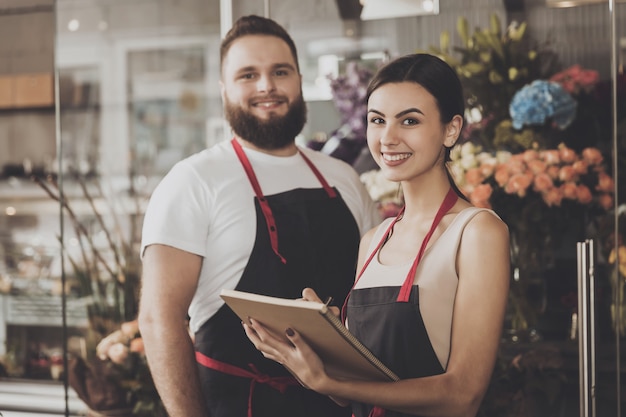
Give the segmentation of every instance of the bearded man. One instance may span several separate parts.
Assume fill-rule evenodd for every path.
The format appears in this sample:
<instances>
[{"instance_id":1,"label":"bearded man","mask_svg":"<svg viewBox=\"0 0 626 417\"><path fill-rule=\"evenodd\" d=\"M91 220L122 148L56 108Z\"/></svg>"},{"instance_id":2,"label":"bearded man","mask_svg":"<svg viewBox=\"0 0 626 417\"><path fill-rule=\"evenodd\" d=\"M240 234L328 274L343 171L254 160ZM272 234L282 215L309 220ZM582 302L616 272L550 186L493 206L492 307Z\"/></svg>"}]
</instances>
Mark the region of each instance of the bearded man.
<instances>
[{"instance_id":1,"label":"bearded man","mask_svg":"<svg viewBox=\"0 0 626 417\"><path fill-rule=\"evenodd\" d=\"M307 121L295 44L284 28L272 20L256 16L247 16L237 20L221 43L221 90L226 118L235 136L177 163L153 192L144 220L141 251L143 270L139 322L152 375L170 417L243 417L351 416L350 409L301 386L284 367L263 357L247 338L240 321L218 296L222 289L233 289L286 298L300 298L303 288L311 288L322 297L331 297L339 303L344 300L354 280L360 236L379 223L378 212L355 171L346 163L315 151L298 147L294 141Z\"/></svg>"}]
</instances>

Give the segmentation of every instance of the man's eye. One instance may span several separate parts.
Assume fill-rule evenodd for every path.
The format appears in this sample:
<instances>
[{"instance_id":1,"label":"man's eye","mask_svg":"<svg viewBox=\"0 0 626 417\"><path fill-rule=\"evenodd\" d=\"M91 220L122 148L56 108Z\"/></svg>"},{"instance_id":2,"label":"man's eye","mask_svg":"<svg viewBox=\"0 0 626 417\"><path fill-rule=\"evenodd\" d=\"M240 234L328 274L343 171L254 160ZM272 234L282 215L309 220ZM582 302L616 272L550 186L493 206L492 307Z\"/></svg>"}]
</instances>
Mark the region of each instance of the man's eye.
<instances>
[{"instance_id":1,"label":"man's eye","mask_svg":"<svg viewBox=\"0 0 626 417\"><path fill-rule=\"evenodd\" d=\"M274 73L278 76L284 76L288 75L288 71L286 70L278 70Z\"/></svg>"},{"instance_id":2,"label":"man's eye","mask_svg":"<svg viewBox=\"0 0 626 417\"><path fill-rule=\"evenodd\" d=\"M240 78L245 79L253 79L255 76L255 74L251 73L244 73L246 74L242 74Z\"/></svg>"}]
</instances>

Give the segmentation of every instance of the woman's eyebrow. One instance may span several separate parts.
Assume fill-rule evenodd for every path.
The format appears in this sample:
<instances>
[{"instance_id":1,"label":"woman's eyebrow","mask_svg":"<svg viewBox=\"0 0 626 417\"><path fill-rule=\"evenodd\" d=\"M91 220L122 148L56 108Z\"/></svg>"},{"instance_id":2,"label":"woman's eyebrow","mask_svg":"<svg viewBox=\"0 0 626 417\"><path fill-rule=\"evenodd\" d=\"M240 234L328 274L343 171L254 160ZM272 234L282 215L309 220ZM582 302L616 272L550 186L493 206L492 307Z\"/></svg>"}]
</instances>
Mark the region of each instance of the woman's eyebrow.
<instances>
[{"instance_id":1,"label":"woman's eyebrow","mask_svg":"<svg viewBox=\"0 0 626 417\"><path fill-rule=\"evenodd\" d=\"M417 108L410 108L400 112L395 115L395 118L399 118L409 113L414 113L412 112L418 113L423 115L424 113L420 110Z\"/></svg>"}]
</instances>

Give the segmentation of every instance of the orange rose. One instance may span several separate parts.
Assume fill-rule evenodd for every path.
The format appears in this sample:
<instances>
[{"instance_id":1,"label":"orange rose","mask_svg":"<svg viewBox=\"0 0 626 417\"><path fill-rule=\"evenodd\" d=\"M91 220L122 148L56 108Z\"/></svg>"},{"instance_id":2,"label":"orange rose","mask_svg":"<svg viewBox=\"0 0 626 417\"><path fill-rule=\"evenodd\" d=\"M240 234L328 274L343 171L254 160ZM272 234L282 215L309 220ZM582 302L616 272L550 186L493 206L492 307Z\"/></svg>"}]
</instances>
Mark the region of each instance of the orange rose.
<instances>
[{"instance_id":1,"label":"orange rose","mask_svg":"<svg viewBox=\"0 0 626 417\"><path fill-rule=\"evenodd\" d=\"M576 189L576 193L577 199L581 204L587 204L591 202L593 198L591 192L587 186L583 185L578 185Z\"/></svg>"},{"instance_id":2,"label":"orange rose","mask_svg":"<svg viewBox=\"0 0 626 417\"><path fill-rule=\"evenodd\" d=\"M496 169L494 175L494 177L496 181L500 187L504 187L507 182L509 181L510 175L508 168L506 165L499 165Z\"/></svg>"},{"instance_id":3,"label":"orange rose","mask_svg":"<svg viewBox=\"0 0 626 417\"><path fill-rule=\"evenodd\" d=\"M554 183L550 177L547 173L541 173L534 177L533 185L533 189L538 192L543 193L548 191L554 187Z\"/></svg>"},{"instance_id":4,"label":"orange rose","mask_svg":"<svg viewBox=\"0 0 626 417\"><path fill-rule=\"evenodd\" d=\"M469 198L472 203L473 204L478 207L491 208L491 203L490 205L489 198L491 197L493 190L490 184L480 184L475 187L473 191L470 195Z\"/></svg>"},{"instance_id":5,"label":"orange rose","mask_svg":"<svg viewBox=\"0 0 626 417\"><path fill-rule=\"evenodd\" d=\"M606 193L602 193L598 198L598 203L599 201L600 206L606 210L610 210L613 206L613 198L611 194Z\"/></svg>"},{"instance_id":6,"label":"orange rose","mask_svg":"<svg viewBox=\"0 0 626 417\"><path fill-rule=\"evenodd\" d=\"M600 191L609 192L613 192L614 190L614 182L613 178L604 172L599 172L598 175L598 185L596 186L596 190Z\"/></svg>"},{"instance_id":7,"label":"orange rose","mask_svg":"<svg viewBox=\"0 0 626 417\"><path fill-rule=\"evenodd\" d=\"M537 174L541 173L546 172L547 166L545 162L541 160L537 159L537 160L528 161L528 167L530 171L536 175Z\"/></svg>"},{"instance_id":8,"label":"orange rose","mask_svg":"<svg viewBox=\"0 0 626 417\"><path fill-rule=\"evenodd\" d=\"M546 171L550 177L554 180L558 179L559 178L559 174L560 168L558 165L549 165Z\"/></svg>"},{"instance_id":9,"label":"orange rose","mask_svg":"<svg viewBox=\"0 0 626 417\"><path fill-rule=\"evenodd\" d=\"M145 352L143 338L139 337L132 340L131 340L129 348L130 352L134 352L142 354Z\"/></svg>"},{"instance_id":10,"label":"orange rose","mask_svg":"<svg viewBox=\"0 0 626 417\"><path fill-rule=\"evenodd\" d=\"M598 149L594 148L587 148L582 151L582 155L583 159L589 163L591 165L598 165L602 163L603 159L601 152Z\"/></svg>"},{"instance_id":11,"label":"orange rose","mask_svg":"<svg viewBox=\"0 0 626 417\"><path fill-rule=\"evenodd\" d=\"M560 155L558 150L545 150L540 153L541 158L545 161L546 164L551 165L556 165L560 163Z\"/></svg>"},{"instance_id":12,"label":"orange rose","mask_svg":"<svg viewBox=\"0 0 626 417\"><path fill-rule=\"evenodd\" d=\"M580 175L584 175L587 174L589 165L587 161L583 160L577 160L579 161L575 161L572 165L572 167L576 174Z\"/></svg>"},{"instance_id":13,"label":"orange rose","mask_svg":"<svg viewBox=\"0 0 626 417\"><path fill-rule=\"evenodd\" d=\"M575 183L573 182L567 182L563 184L562 184L560 188L564 198L572 200L575 200L577 197L576 191L577 187Z\"/></svg>"},{"instance_id":14,"label":"orange rose","mask_svg":"<svg viewBox=\"0 0 626 417\"><path fill-rule=\"evenodd\" d=\"M565 162L566 163L571 163L577 160L578 158L576 152L572 149L563 144L559 144L559 154L561 161Z\"/></svg>"},{"instance_id":15,"label":"orange rose","mask_svg":"<svg viewBox=\"0 0 626 417\"><path fill-rule=\"evenodd\" d=\"M542 197L545 203L549 206L560 206L563 196L563 191L559 188L554 187L543 193L542 192Z\"/></svg>"},{"instance_id":16,"label":"orange rose","mask_svg":"<svg viewBox=\"0 0 626 417\"><path fill-rule=\"evenodd\" d=\"M516 174L511 177L509 181L505 187L505 192L509 194L516 194L520 197L524 197L528 188L533 180L526 175L520 174Z\"/></svg>"},{"instance_id":17,"label":"orange rose","mask_svg":"<svg viewBox=\"0 0 626 417\"><path fill-rule=\"evenodd\" d=\"M522 154L522 158L526 163L530 162L539 158L539 154L536 150L532 149L531 149L524 151Z\"/></svg>"},{"instance_id":18,"label":"orange rose","mask_svg":"<svg viewBox=\"0 0 626 417\"><path fill-rule=\"evenodd\" d=\"M466 171L465 176L466 182L471 185L477 185L481 183L485 178L482 174L479 168L471 168Z\"/></svg>"},{"instance_id":19,"label":"orange rose","mask_svg":"<svg viewBox=\"0 0 626 417\"><path fill-rule=\"evenodd\" d=\"M562 166L559 172L559 178L560 180L565 182L569 181L573 181L576 177L576 173L572 166Z\"/></svg>"},{"instance_id":20,"label":"orange rose","mask_svg":"<svg viewBox=\"0 0 626 417\"><path fill-rule=\"evenodd\" d=\"M527 170L527 166L525 162L523 161L522 156L524 155L513 155L506 164L508 165L509 172L514 175L517 174L525 172Z\"/></svg>"}]
</instances>

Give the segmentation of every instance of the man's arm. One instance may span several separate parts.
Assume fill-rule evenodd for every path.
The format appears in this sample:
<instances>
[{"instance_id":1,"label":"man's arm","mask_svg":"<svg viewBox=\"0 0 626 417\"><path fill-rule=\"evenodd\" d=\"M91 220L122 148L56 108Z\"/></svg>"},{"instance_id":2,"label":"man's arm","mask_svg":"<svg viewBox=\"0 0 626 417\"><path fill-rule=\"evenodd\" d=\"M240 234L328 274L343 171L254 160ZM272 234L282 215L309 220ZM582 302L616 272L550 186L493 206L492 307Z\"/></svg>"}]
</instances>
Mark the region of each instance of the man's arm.
<instances>
[{"instance_id":1,"label":"man's arm","mask_svg":"<svg viewBox=\"0 0 626 417\"><path fill-rule=\"evenodd\" d=\"M208 413L202 396L193 345L186 326L187 311L196 289L202 262L202 257L164 245L150 245L145 250L143 258L143 268L142 289L140 298L139 327L144 341L147 358L155 384L170 417L207 417Z\"/></svg>"}]
</instances>

